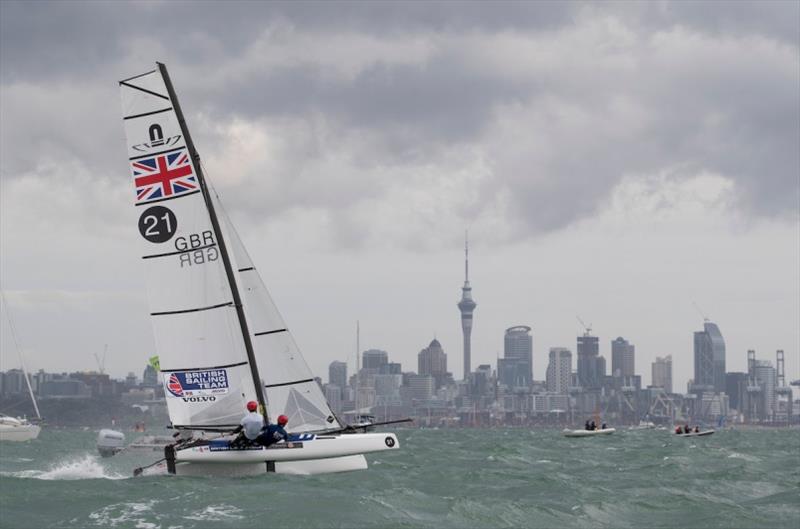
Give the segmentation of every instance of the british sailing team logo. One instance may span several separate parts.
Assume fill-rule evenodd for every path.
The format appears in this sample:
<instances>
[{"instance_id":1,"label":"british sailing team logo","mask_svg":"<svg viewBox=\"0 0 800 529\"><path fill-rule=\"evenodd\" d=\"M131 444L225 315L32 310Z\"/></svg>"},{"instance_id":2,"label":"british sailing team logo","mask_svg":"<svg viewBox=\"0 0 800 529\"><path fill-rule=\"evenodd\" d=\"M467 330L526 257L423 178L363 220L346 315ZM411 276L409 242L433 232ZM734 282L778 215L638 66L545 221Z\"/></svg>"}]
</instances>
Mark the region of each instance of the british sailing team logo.
<instances>
[{"instance_id":1,"label":"british sailing team logo","mask_svg":"<svg viewBox=\"0 0 800 529\"><path fill-rule=\"evenodd\" d=\"M185 147L178 150L149 157L132 160L131 164L136 190L136 202L141 203L164 198L170 198L198 190L198 182L193 170L188 151Z\"/></svg>"},{"instance_id":2,"label":"british sailing team logo","mask_svg":"<svg viewBox=\"0 0 800 529\"><path fill-rule=\"evenodd\" d=\"M172 372L166 380L166 389L173 397L182 397L186 402L214 401L217 395L228 393L229 389L227 370L220 369L218 370L186 371Z\"/></svg>"},{"instance_id":3,"label":"british sailing team logo","mask_svg":"<svg viewBox=\"0 0 800 529\"><path fill-rule=\"evenodd\" d=\"M178 378L175 373L172 373L169 378L167 386L168 389L171 394L177 397L183 397L183 388Z\"/></svg>"}]
</instances>

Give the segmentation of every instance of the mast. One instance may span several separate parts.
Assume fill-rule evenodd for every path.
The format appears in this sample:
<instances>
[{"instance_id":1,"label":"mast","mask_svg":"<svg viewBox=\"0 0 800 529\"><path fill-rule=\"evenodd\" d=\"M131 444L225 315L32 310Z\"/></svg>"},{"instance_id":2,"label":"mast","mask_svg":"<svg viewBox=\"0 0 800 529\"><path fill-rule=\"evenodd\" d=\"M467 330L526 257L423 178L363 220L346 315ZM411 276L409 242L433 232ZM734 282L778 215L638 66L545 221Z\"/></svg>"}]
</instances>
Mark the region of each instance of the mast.
<instances>
[{"instance_id":1,"label":"mast","mask_svg":"<svg viewBox=\"0 0 800 529\"><path fill-rule=\"evenodd\" d=\"M222 234L218 218L204 176L199 155L195 147L184 118L182 111L165 65L157 62L158 68L162 76L176 114L179 124L196 171L199 184L217 240L218 245L236 310L253 380L260 409L266 420L269 420L263 386L259 375L253 347L241 297L239 292L227 247Z\"/></svg>"}]
</instances>

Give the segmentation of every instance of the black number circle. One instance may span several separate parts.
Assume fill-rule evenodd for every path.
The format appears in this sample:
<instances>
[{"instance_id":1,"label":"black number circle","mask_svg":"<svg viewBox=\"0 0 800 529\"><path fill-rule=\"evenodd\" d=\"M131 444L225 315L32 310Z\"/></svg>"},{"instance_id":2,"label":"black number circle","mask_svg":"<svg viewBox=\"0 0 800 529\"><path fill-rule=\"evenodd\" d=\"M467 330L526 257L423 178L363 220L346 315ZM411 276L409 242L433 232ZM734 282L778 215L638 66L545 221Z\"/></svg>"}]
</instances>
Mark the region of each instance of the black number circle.
<instances>
[{"instance_id":1,"label":"black number circle","mask_svg":"<svg viewBox=\"0 0 800 529\"><path fill-rule=\"evenodd\" d=\"M385 442L386 446L390 448L394 446L395 445L395 441L394 438L390 437L386 437L385 440Z\"/></svg>"},{"instance_id":2,"label":"black number circle","mask_svg":"<svg viewBox=\"0 0 800 529\"><path fill-rule=\"evenodd\" d=\"M153 206L143 212L138 222L138 226L140 233L144 238L153 243L164 243L171 239L176 232L177 228L177 219L174 213L169 209L163 206Z\"/></svg>"}]
</instances>

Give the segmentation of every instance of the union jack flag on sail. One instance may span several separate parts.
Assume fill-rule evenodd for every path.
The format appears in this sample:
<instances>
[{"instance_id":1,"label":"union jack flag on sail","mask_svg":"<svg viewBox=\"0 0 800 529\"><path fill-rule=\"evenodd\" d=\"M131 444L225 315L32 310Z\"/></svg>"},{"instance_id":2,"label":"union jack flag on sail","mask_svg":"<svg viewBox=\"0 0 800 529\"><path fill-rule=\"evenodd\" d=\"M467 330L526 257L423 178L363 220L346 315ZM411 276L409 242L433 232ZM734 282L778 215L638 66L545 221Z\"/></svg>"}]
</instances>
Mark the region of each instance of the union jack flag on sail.
<instances>
[{"instance_id":1,"label":"union jack flag on sail","mask_svg":"<svg viewBox=\"0 0 800 529\"><path fill-rule=\"evenodd\" d=\"M134 160L131 163L137 195L136 202L140 203L162 198L172 197L199 189L198 181L192 167L187 149L183 148L176 151L145 158Z\"/></svg>"}]
</instances>

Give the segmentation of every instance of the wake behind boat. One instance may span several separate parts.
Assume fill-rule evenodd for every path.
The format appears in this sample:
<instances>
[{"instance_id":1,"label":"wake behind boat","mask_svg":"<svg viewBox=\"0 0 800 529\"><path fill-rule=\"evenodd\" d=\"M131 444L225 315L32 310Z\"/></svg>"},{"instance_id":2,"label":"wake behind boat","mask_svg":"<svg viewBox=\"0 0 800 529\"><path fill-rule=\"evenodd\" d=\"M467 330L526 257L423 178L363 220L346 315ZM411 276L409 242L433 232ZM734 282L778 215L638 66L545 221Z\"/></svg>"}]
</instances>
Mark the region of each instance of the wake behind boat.
<instances>
[{"instance_id":1,"label":"wake behind boat","mask_svg":"<svg viewBox=\"0 0 800 529\"><path fill-rule=\"evenodd\" d=\"M135 187L135 201L142 244L142 261L147 271L148 303L164 381L171 427L181 432L180 441L165 448L166 469L171 473L236 475L269 472L312 474L368 468L364 454L400 448L395 434L348 433L330 408L215 192L208 184L165 66L159 62L156 69L120 82L129 159ZM193 432L229 433L237 427L247 402L253 400L265 418L285 413L292 436L269 447L233 447L226 440L197 439Z\"/></svg>"},{"instance_id":2,"label":"wake behind boat","mask_svg":"<svg viewBox=\"0 0 800 529\"><path fill-rule=\"evenodd\" d=\"M562 433L563 433L564 437L589 437L613 434L616 430L615 428L607 428L603 429L588 430L584 429L576 430L564 429Z\"/></svg>"}]
</instances>

